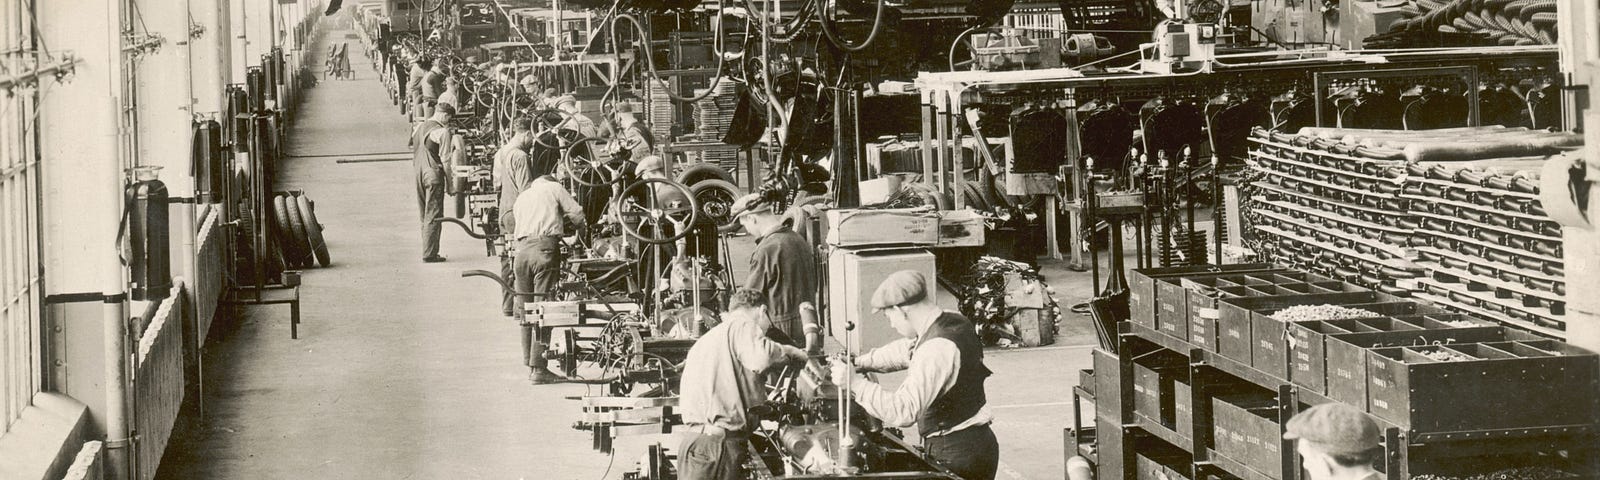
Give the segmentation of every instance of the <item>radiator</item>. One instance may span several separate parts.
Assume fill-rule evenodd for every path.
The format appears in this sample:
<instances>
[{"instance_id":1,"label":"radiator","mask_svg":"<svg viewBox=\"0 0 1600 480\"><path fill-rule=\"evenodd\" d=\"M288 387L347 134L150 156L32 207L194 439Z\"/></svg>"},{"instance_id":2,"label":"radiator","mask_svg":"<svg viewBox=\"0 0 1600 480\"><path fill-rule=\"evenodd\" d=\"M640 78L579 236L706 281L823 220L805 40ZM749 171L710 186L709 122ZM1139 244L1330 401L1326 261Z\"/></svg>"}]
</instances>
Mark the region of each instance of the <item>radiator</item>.
<instances>
[{"instance_id":1,"label":"radiator","mask_svg":"<svg viewBox=\"0 0 1600 480\"><path fill-rule=\"evenodd\" d=\"M135 373L132 386L134 426L137 438L134 444L138 479L145 480L153 478L168 442L184 396L185 381L184 368L183 323L187 318L183 300L189 286L180 280L174 294L165 299L152 316L138 344Z\"/></svg>"},{"instance_id":2,"label":"radiator","mask_svg":"<svg viewBox=\"0 0 1600 480\"><path fill-rule=\"evenodd\" d=\"M104 476L104 468L103 455L101 455L103 443L99 441L91 441L83 444L73 463L62 477L63 480L102 480Z\"/></svg>"},{"instance_id":3,"label":"radiator","mask_svg":"<svg viewBox=\"0 0 1600 480\"><path fill-rule=\"evenodd\" d=\"M218 224L219 205L208 209L202 220L197 236L195 271L196 278L189 281L193 289L195 301L195 314L197 343L203 343L217 315L219 303L223 294L228 288L225 272L227 268L224 245L224 236L227 230Z\"/></svg>"}]
</instances>

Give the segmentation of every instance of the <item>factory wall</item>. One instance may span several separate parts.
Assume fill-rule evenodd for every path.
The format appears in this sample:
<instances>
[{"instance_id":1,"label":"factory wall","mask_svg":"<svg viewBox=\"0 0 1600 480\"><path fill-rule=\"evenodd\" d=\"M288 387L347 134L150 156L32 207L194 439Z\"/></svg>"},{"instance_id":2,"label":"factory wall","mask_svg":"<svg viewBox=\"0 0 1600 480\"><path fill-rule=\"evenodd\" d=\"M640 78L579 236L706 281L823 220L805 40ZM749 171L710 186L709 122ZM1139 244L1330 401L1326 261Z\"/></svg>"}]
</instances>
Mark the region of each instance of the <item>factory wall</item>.
<instances>
[{"instance_id":1,"label":"factory wall","mask_svg":"<svg viewBox=\"0 0 1600 480\"><path fill-rule=\"evenodd\" d=\"M38 207L37 215L23 217L38 222L37 238L22 238L38 255L15 263L37 265L40 285L35 296L45 304L22 329L7 329L6 343L36 342L29 364L38 376L35 382L8 382L6 427L0 433L0 479L60 478L73 462L92 463L109 478L153 478L168 437L207 334L227 289L221 207L197 203L191 158L193 126L200 119L224 120L226 89L276 47L285 49L292 73L301 57L298 49L323 9L322 0L120 0L50 1L0 0L0 32L26 41L14 50L38 56L39 64L66 64L58 76L42 73L24 98L38 106L4 110L26 120L18 129L20 140L5 158L22 157L38 171L37 191L17 195ZM176 201L170 205L173 290L165 299L130 301L127 259L122 247L128 167L161 166L160 178ZM9 62L5 86L10 92L15 68ZM295 89L284 89L280 102L294 101Z\"/></svg>"}]
</instances>

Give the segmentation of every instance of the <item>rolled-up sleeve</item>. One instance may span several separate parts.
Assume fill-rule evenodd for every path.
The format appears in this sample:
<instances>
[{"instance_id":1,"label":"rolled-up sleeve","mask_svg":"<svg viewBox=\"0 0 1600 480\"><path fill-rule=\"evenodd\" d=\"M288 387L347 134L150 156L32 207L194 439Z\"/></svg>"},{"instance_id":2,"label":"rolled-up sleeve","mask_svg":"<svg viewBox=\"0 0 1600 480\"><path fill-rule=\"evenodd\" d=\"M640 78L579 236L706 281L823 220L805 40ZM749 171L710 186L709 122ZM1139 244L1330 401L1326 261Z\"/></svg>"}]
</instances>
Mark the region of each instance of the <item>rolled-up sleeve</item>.
<instances>
[{"instance_id":1,"label":"rolled-up sleeve","mask_svg":"<svg viewBox=\"0 0 1600 480\"><path fill-rule=\"evenodd\" d=\"M855 357L856 366L859 371L886 373L904 370L910 365L910 351L912 343L912 339L899 339Z\"/></svg>"},{"instance_id":2,"label":"rolled-up sleeve","mask_svg":"<svg viewBox=\"0 0 1600 480\"><path fill-rule=\"evenodd\" d=\"M906 377L897 390L890 391L873 381L857 376L852 379L851 386L857 403L871 415L894 427L908 427L916 423L918 418L938 396L949 389L959 374L959 349L954 343L945 339L939 338L930 340L917 347L916 355L909 363Z\"/></svg>"}]
</instances>

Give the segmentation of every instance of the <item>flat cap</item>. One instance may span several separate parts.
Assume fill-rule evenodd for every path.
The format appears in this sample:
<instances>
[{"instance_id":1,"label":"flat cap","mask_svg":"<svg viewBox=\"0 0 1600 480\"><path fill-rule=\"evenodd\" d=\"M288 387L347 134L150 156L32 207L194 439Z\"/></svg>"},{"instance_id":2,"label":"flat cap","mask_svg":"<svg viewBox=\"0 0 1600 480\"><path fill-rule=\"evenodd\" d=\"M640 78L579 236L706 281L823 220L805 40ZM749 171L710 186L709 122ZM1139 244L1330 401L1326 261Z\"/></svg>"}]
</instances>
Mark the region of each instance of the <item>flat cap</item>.
<instances>
[{"instance_id":1,"label":"flat cap","mask_svg":"<svg viewBox=\"0 0 1600 480\"><path fill-rule=\"evenodd\" d=\"M1298 439L1311 442L1316 449L1331 455L1353 455L1367 452L1380 446L1381 434L1377 425L1367 414L1353 407L1340 403L1325 403L1305 410L1290 419L1286 425L1285 439L1293 440Z\"/></svg>"},{"instance_id":2,"label":"flat cap","mask_svg":"<svg viewBox=\"0 0 1600 480\"><path fill-rule=\"evenodd\" d=\"M913 270L902 270L892 274L882 282L873 295L870 303L873 308L879 310L916 303L928 297L928 280L921 272Z\"/></svg>"}]
</instances>

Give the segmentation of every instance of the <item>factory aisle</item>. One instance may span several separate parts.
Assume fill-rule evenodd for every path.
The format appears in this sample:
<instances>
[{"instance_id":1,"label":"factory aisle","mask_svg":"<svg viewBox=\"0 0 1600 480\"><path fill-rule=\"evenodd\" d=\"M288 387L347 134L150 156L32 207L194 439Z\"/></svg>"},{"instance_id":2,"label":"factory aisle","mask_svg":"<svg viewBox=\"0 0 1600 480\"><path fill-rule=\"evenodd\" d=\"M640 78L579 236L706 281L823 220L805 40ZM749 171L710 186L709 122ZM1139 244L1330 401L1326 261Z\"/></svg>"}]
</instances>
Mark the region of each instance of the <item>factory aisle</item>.
<instances>
[{"instance_id":1,"label":"factory aisle","mask_svg":"<svg viewBox=\"0 0 1600 480\"><path fill-rule=\"evenodd\" d=\"M486 280L460 278L460 270L498 269L496 261L483 255L483 245L447 225L442 253L451 260L438 264L421 263L414 179L405 149L410 126L391 104L351 30L333 30L327 39L348 42L357 78L349 81L328 80L309 90L300 119L289 136L292 158L282 163L279 190L301 189L316 199L335 264L332 268L305 271L300 340L289 340L287 307L252 307L240 326L210 344L206 363L204 417L169 447L160 477L176 479L225 478L602 478L608 457L590 450L587 434L570 428L577 405L564 397L583 393L577 386L530 386L518 352L518 327L498 313L498 288Z\"/></svg>"},{"instance_id":2,"label":"factory aisle","mask_svg":"<svg viewBox=\"0 0 1600 480\"><path fill-rule=\"evenodd\" d=\"M484 256L482 243L447 225L442 252L450 261L438 264L421 263L414 181L406 146L410 126L387 97L352 30L333 29L325 38L348 43L356 78L348 81L326 80L310 90L289 138L292 157L282 162L278 190L304 190L316 200L335 265L304 272L301 339L289 339L287 307L250 307L236 327L222 327L207 347L203 412L188 412L160 467L159 478L477 479L620 479L654 441L677 447L676 437L664 436L618 439L615 458L591 450L589 433L572 429L583 387L572 385L530 386L520 356L517 326L499 315L498 287L485 280L460 278L463 269L499 270L495 259ZM1070 345L1093 337L1082 316L1063 326L1065 346L989 352L989 362L996 375L987 382L1002 447L1002 480L1062 478L1061 429L1071 424L1071 392L1079 369L1090 367L1087 347ZM1047 266L1047 275L1068 302L1087 293L1087 278ZM751 248L748 236L733 240L736 274Z\"/></svg>"}]
</instances>

